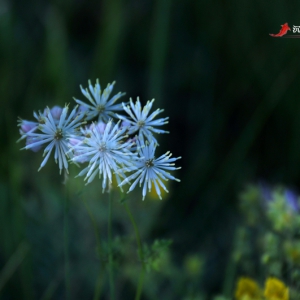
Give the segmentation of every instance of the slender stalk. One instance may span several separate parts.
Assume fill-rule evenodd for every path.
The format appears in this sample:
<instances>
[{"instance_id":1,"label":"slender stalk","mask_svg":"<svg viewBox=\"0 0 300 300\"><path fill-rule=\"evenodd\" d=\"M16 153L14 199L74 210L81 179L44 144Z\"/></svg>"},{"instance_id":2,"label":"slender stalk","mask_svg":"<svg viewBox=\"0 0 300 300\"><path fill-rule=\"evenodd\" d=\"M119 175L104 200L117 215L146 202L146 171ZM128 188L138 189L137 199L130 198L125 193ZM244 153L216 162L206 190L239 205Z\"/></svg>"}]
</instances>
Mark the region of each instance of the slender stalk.
<instances>
[{"instance_id":1,"label":"slender stalk","mask_svg":"<svg viewBox=\"0 0 300 300\"><path fill-rule=\"evenodd\" d=\"M126 202L125 201L124 206L126 211L134 228L135 233L136 237L137 245L138 245L139 257L143 263L143 253L141 241L140 235L138 229L138 228L131 212Z\"/></svg>"},{"instance_id":2,"label":"slender stalk","mask_svg":"<svg viewBox=\"0 0 300 300\"><path fill-rule=\"evenodd\" d=\"M129 207L126 202L124 202L124 206L126 211L133 226L135 232L136 238L137 243L138 247L139 258L142 264L142 269L139 278L139 280L135 297L135 300L139 300L141 296L144 281L144 277L146 269L144 258L144 255L141 240L139 232L137 225L129 208Z\"/></svg>"},{"instance_id":3,"label":"slender stalk","mask_svg":"<svg viewBox=\"0 0 300 300\"><path fill-rule=\"evenodd\" d=\"M108 229L108 235L109 255L109 276L110 296L110 300L114 300L115 298L113 271L113 264L112 237L112 192L110 188L109 195L109 210Z\"/></svg>"},{"instance_id":4,"label":"slender stalk","mask_svg":"<svg viewBox=\"0 0 300 300\"><path fill-rule=\"evenodd\" d=\"M135 297L135 300L139 300L141 296L144 280L145 271L145 267L142 267L142 269L139 277L139 281Z\"/></svg>"},{"instance_id":5,"label":"slender stalk","mask_svg":"<svg viewBox=\"0 0 300 300\"><path fill-rule=\"evenodd\" d=\"M83 201L87 211L91 220L94 231L96 241L97 249L97 253L99 257L100 261L100 269L98 277L96 281L95 289L94 294L94 298L92 299L96 300L100 299L101 293L101 288L103 280L103 267L105 263L103 257L99 231L95 219L85 198L83 196Z\"/></svg>"},{"instance_id":6,"label":"slender stalk","mask_svg":"<svg viewBox=\"0 0 300 300\"><path fill-rule=\"evenodd\" d=\"M87 211L91 220L95 235L96 242L97 248L97 252L99 256L101 261L102 261L102 250L101 246L100 237L99 231L97 227L97 224L93 215L90 209L90 208L87 203L86 199L83 200L83 201Z\"/></svg>"},{"instance_id":7,"label":"slender stalk","mask_svg":"<svg viewBox=\"0 0 300 300\"><path fill-rule=\"evenodd\" d=\"M69 222L68 218L69 206L69 197L67 183L65 183L65 191L66 191L64 199L64 250L65 270L65 286L66 300L70 300L71 298L70 291L71 293L70 282L70 267L69 246Z\"/></svg>"},{"instance_id":8,"label":"slender stalk","mask_svg":"<svg viewBox=\"0 0 300 300\"><path fill-rule=\"evenodd\" d=\"M239 236L238 235L239 228L238 227L235 231L234 236L232 248L230 254L225 271L225 279L223 285L223 289L222 287L223 292L222 294L226 297L230 297L234 285L234 281L236 274L237 268L237 264L233 257L233 254L237 246Z\"/></svg>"},{"instance_id":9,"label":"slender stalk","mask_svg":"<svg viewBox=\"0 0 300 300\"><path fill-rule=\"evenodd\" d=\"M27 242L22 242L11 256L0 272L0 296L2 291L6 284L10 279L24 260L29 251L30 248Z\"/></svg>"},{"instance_id":10,"label":"slender stalk","mask_svg":"<svg viewBox=\"0 0 300 300\"><path fill-rule=\"evenodd\" d=\"M95 288L94 296L93 300L99 300L101 295L101 290L104 274L104 268L101 267L96 283Z\"/></svg>"}]
</instances>

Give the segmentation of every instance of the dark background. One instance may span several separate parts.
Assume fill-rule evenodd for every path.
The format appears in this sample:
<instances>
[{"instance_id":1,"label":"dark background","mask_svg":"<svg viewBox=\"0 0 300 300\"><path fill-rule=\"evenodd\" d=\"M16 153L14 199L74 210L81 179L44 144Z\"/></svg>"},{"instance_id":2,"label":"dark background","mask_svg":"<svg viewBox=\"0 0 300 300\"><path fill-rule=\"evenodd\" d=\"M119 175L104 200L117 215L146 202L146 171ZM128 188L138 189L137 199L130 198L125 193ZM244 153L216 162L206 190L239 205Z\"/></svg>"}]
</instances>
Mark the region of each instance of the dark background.
<instances>
[{"instance_id":1,"label":"dark background","mask_svg":"<svg viewBox=\"0 0 300 300\"><path fill-rule=\"evenodd\" d=\"M246 183L263 181L272 184L285 184L297 190L300 178L300 39L270 37L268 33L278 33L281 24L300 25L300 1L249 1L241 0L219 1L139 0L73 1L8 1L0 0L0 95L1 110L0 236L0 292L5 299L41 299L53 281L53 299L63 299L63 277L58 269L63 268L62 235L62 207L63 189L56 165L50 161L38 174L37 170L42 160L42 152L19 151L24 143L15 144L18 138L17 117L33 119L32 112L56 105L75 104L72 97L83 99L78 85L87 86L87 80L99 78L102 87L116 79L115 92L126 91L125 100L139 96L142 102L155 97L154 108L165 108L163 116L170 116L170 122L165 128L171 134L160 136L160 153L170 150L175 157L182 156L178 164L183 168L175 174L182 183L170 183L171 196L159 202L159 208L151 227L142 238L150 240L160 237L173 238L172 255L174 263L179 265L187 253L200 253L206 257L200 287L208 295L221 293L232 242L233 230L238 222L237 195ZM82 299L92 299L92 284L95 274L90 274L88 260L84 255L87 243L94 248L92 229L83 205L71 205L71 268L73 283ZM145 214L144 202L136 198L140 204L134 215ZM73 178L79 171L69 172ZM95 207L101 200L95 199ZM100 187L97 194L101 198Z\"/></svg>"}]
</instances>

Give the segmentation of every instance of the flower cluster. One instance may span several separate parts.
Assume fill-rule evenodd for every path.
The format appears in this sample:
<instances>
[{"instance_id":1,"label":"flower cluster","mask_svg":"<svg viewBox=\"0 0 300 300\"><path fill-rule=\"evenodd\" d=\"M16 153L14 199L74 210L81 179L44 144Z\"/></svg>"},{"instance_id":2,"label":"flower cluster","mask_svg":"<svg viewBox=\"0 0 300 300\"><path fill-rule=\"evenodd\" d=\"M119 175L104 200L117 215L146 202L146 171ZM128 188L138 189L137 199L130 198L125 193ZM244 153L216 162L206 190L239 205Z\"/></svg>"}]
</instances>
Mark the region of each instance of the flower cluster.
<instances>
[{"instance_id":1,"label":"flower cluster","mask_svg":"<svg viewBox=\"0 0 300 300\"><path fill-rule=\"evenodd\" d=\"M68 106L63 108L56 106L51 109L47 108L42 112L34 113L35 121L19 120L21 139L26 139L26 146L22 149L29 149L36 152L44 147L44 157L39 170L45 165L54 149L54 161L58 162L60 173L63 169L68 171L68 161L78 164L89 163L77 176L85 176L86 184L90 183L98 175L102 180L102 186L103 192L111 182L114 175L120 188L126 184L130 184L128 192L133 191L138 183L142 188L143 200L153 186L157 194L161 200L161 189L168 191L164 182L170 179L180 181L168 172L178 169L173 162L181 158L171 158L172 154L168 152L158 157L154 156L158 143L153 134L169 133L159 127L167 123L168 117L156 119L157 115L163 112L162 108L150 113L154 100L150 101L142 108L139 97L134 104L132 98L128 103L115 103L125 94L120 92L110 98L115 83L110 84L102 91L98 79L94 87L89 80L88 90L80 87L82 93L89 103L73 98L78 105L69 113ZM122 110L125 115L121 114Z\"/></svg>"}]
</instances>

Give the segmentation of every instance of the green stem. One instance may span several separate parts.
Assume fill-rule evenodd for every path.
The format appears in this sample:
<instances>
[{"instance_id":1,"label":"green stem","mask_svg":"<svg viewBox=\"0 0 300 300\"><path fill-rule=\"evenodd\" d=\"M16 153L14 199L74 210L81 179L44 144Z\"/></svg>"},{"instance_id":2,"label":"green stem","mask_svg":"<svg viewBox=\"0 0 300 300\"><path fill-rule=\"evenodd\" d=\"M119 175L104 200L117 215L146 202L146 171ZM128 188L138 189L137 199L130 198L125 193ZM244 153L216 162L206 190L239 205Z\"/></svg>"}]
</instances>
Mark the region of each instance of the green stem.
<instances>
[{"instance_id":1,"label":"green stem","mask_svg":"<svg viewBox=\"0 0 300 300\"><path fill-rule=\"evenodd\" d=\"M235 230L235 231L233 243L229 259L228 260L227 265L225 271L225 279L223 285L223 289L222 287L223 292L222 294L226 297L230 297L234 284L234 282L236 274L237 264L234 258L233 259L233 254L237 246L239 235L238 237L238 232L239 228Z\"/></svg>"},{"instance_id":2,"label":"green stem","mask_svg":"<svg viewBox=\"0 0 300 300\"><path fill-rule=\"evenodd\" d=\"M109 253L109 276L110 294L110 300L114 300L115 299L114 288L113 268L113 262L112 243L112 192L110 188L109 195L109 211L108 230L108 235Z\"/></svg>"},{"instance_id":3,"label":"green stem","mask_svg":"<svg viewBox=\"0 0 300 300\"><path fill-rule=\"evenodd\" d=\"M97 280L95 288L94 296L93 300L99 300L101 295L101 290L102 284L104 277L103 279L104 272L104 268L101 267Z\"/></svg>"},{"instance_id":4,"label":"green stem","mask_svg":"<svg viewBox=\"0 0 300 300\"><path fill-rule=\"evenodd\" d=\"M99 257L100 261L100 269L98 277L96 282L94 296L94 300L98 300L100 298L101 294L101 288L103 280L103 267L105 263L103 259L101 244L100 240L100 236L96 221L85 198L83 198L83 201L87 211L91 220L94 231L96 241L97 249L97 253Z\"/></svg>"},{"instance_id":5,"label":"green stem","mask_svg":"<svg viewBox=\"0 0 300 300\"><path fill-rule=\"evenodd\" d=\"M67 183L65 183L66 194L64 198L64 249L65 269L65 284L66 300L70 300L71 299L70 292L71 291L70 286L70 268L69 247L69 222L68 218L69 206L69 197L68 192Z\"/></svg>"},{"instance_id":6,"label":"green stem","mask_svg":"<svg viewBox=\"0 0 300 300\"><path fill-rule=\"evenodd\" d=\"M143 266L139 277L139 281L135 297L135 300L139 300L141 296L143 285L144 281L145 269Z\"/></svg>"},{"instance_id":7,"label":"green stem","mask_svg":"<svg viewBox=\"0 0 300 300\"><path fill-rule=\"evenodd\" d=\"M142 264L142 269L139 278L139 280L135 297L135 300L139 300L141 295L144 281L144 277L146 268L144 259L144 255L142 245L140 236L139 231L137 225L129 208L126 202L124 202L124 206L127 213L134 228L137 243L138 247L138 251L140 260Z\"/></svg>"},{"instance_id":8,"label":"green stem","mask_svg":"<svg viewBox=\"0 0 300 300\"><path fill-rule=\"evenodd\" d=\"M101 245L99 232L97 226L97 224L93 215L85 199L84 198L84 203L90 218L92 223L95 235L96 242L97 246L97 252L102 262L102 250Z\"/></svg>"}]
</instances>

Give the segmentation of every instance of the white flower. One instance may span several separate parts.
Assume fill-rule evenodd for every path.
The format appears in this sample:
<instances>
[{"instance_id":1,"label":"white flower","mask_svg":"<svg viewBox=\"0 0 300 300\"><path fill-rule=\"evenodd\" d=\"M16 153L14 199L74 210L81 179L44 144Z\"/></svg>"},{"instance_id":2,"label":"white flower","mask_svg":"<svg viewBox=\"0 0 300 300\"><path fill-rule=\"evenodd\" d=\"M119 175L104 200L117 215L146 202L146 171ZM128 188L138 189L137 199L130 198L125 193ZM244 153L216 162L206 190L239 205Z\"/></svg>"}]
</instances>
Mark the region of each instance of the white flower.
<instances>
[{"instance_id":1,"label":"white flower","mask_svg":"<svg viewBox=\"0 0 300 300\"><path fill-rule=\"evenodd\" d=\"M102 187L104 192L108 182L112 183L112 172L115 173L118 183L120 183L120 176L125 177L124 172L120 170L122 168L132 166L132 162L136 155L129 150L133 142L129 141L126 141L127 136L123 134L126 132L126 128L119 128L119 123L113 126L111 119L105 127L103 132L103 126L98 125L92 126L88 129L82 129L82 132L85 137L82 141L70 147L74 153L74 157L72 159L74 162L89 161L89 165L76 176L82 176L86 174L85 180L87 180L87 184L93 180L98 173L100 178L103 175Z\"/></svg>"},{"instance_id":2,"label":"white flower","mask_svg":"<svg viewBox=\"0 0 300 300\"><path fill-rule=\"evenodd\" d=\"M89 89L83 89L81 85L80 86L82 94L92 103L88 104L80 100L73 98L77 103L88 109L88 115L87 119L90 120L98 116L98 121L103 120L101 121L107 122L112 117L116 117L114 111L119 111L123 110L122 105L120 104L114 104L117 100L125 94L120 92L114 96L109 100L108 99L113 89L115 82L107 85L107 86L102 93L101 88L98 78L94 87L92 85L89 79Z\"/></svg>"},{"instance_id":3,"label":"white flower","mask_svg":"<svg viewBox=\"0 0 300 300\"><path fill-rule=\"evenodd\" d=\"M168 133L170 132L159 129L153 127L155 126L161 126L168 123L168 117L155 120L154 119L158 114L164 111L163 109L158 109L148 116L153 104L154 100L148 101L142 110L140 102L138 97L134 106L132 99L130 97L130 106L123 103L123 108L131 118L131 120L123 116L117 114L118 118L130 124L128 128L128 134L132 134L139 131L139 139L144 135L150 143L152 139L157 145L157 141L152 134L152 132L160 134L161 133Z\"/></svg>"},{"instance_id":4,"label":"white flower","mask_svg":"<svg viewBox=\"0 0 300 300\"><path fill-rule=\"evenodd\" d=\"M63 168L68 172L68 164L66 156L68 155L69 148L68 147L68 137L72 134L74 135L79 126L86 122L82 122L85 115L76 113L76 109L75 107L67 118L68 108L67 106L61 110L62 112L55 115L58 119L54 118L49 108L46 108L44 114L39 113L39 115L34 113L35 118L39 121L39 124L35 130L29 130L28 132L24 132L22 138L25 137L27 138L27 145L23 149L30 149L34 150L47 143L49 143L44 150L43 156L47 155L46 156L40 166L39 170L44 167L47 162L52 151L54 148L54 157L57 164L57 159L58 161L60 172L60 174Z\"/></svg>"},{"instance_id":5,"label":"white flower","mask_svg":"<svg viewBox=\"0 0 300 300\"><path fill-rule=\"evenodd\" d=\"M140 187L143 182L143 191L142 189L143 201L145 197L147 192L147 185L149 193L151 191L152 183L154 184L156 192L161 200L161 195L160 188L163 188L167 193L168 191L163 182L164 181L172 180L181 181L165 170L170 171L180 169L180 167L176 168L173 162L181 158L182 157L171 158L172 154L168 152L156 159L154 155L155 155L156 146L157 146L153 140L149 143L144 144L144 140L142 139L138 141L139 151L139 158L135 162L134 167L124 168L123 172L133 171L134 173L122 181L119 185L120 186L131 182L129 181L134 180L129 189L128 192L133 191L139 181Z\"/></svg>"}]
</instances>

